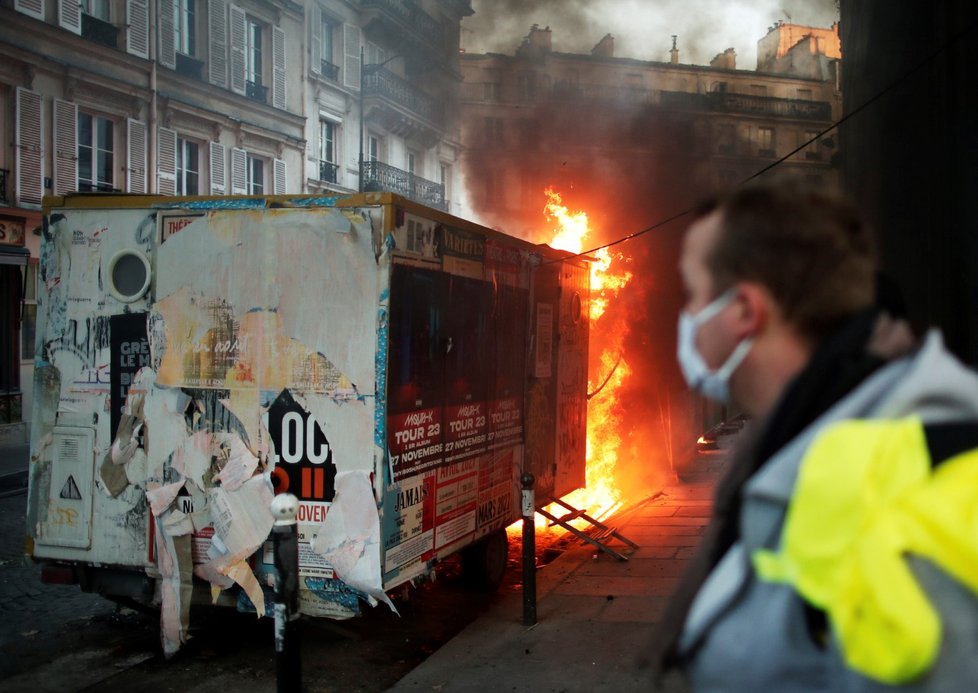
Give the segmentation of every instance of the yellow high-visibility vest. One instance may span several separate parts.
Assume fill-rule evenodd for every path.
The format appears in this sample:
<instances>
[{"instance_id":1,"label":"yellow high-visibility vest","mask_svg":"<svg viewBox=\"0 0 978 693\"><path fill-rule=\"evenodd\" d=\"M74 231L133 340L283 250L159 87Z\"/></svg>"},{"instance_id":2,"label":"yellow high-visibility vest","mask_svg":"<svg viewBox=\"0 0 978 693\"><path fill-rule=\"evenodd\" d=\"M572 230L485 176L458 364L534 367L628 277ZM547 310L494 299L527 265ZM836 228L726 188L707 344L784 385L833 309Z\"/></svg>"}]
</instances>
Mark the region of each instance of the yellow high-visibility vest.
<instances>
[{"instance_id":1,"label":"yellow high-visibility vest","mask_svg":"<svg viewBox=\"0 0 978 693\"><path fill-rule=\"evenodd\" d=\"M958 454L933 468L922 423L917 417L897 420L849 420L832 425L813 442L802 461L777 551L757 550L751 556L760 580L790 584L806 601L825 612L848 666L868 677L889 684L906 683L930 670L940 649L941 625L939 616L915 578L905 558L909 553L929 560L978 595L978 448Z\"/></svg>"}]
</instances>

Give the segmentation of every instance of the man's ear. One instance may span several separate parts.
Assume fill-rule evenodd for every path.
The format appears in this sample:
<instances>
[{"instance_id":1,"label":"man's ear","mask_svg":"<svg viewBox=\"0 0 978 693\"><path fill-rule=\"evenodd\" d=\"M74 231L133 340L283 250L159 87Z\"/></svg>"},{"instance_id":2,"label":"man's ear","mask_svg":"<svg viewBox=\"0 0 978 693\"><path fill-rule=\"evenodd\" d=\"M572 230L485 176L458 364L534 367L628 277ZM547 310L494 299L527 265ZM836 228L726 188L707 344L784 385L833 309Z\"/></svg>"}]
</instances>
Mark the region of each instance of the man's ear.
<instances>
[{"instance_id":1,"label":"man's ear","mask_svg":"<svg viewBox=\"0 0 978 693\"><path fill-rule=\"evenodd\" d=\"M733 326L738 340L758 335L764 331L772 315L772 298L766 288L756 282L741 282L736 285L738 290L734 302L734 309L732 313Z\"/></svg>"}]
</instances>

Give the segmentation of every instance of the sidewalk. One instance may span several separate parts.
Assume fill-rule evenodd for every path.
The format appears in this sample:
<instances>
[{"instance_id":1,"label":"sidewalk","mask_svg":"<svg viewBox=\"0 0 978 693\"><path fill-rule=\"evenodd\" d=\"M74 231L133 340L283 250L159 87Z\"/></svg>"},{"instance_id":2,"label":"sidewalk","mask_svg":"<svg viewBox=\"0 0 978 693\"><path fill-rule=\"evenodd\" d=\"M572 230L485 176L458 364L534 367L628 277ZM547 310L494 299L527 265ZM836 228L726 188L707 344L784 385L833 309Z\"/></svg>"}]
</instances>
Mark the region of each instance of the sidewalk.
<instances>
[{"instance_id":1,"label":"sidewalk","mask_svg":"<svg viewBox=\"0 0 978 693\"><path fill-rule=\"evenodd\" d=\"M587 545L574 546L538 574L537 624L529 628L522 626L522 593L509 594L500 605L468 627L390 689L395 692L529 691L580 692L652 690L650 675L637 664L677 580L694 551L710 515L713 486L724 465L724 455L696 460L697 474L664 489L662 494L611 522L622 534L640 545L627 562L618 561ZM684 693L689 690L678 675L665 681L665 693Z\"/></svg>"}]
</instances>

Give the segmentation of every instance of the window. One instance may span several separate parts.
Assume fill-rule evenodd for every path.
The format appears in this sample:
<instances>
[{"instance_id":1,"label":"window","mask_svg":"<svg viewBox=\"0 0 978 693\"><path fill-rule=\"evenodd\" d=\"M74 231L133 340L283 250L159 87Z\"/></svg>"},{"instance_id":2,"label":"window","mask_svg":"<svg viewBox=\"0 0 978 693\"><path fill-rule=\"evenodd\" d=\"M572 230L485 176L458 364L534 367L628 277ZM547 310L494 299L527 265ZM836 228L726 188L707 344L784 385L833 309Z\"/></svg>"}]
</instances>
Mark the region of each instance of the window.
<instances>
[{"instance_id":1,"label":"window","mask_svg":"<svg viewBox=\"0 0 978 693\"><path fill-rule=\"evenodd\" d=\"M77 119L78 134L77 139L77 177L78 189L82 191L101 190L108 191L113 189L114 177L114 123L108 118L79 112Z\"/></svg>"},{"instance_id":2,"label":"window","mask_svg":"<svg viewBox=\"0 0 978 693\"><path fill-rule=\"evenodd\" d=\"M21 329L21 359L25 361L33 361L35 352L35 332L37 307L36 303L38 283L38 258L30 258L24 268L25 276L24 285L25 289L23 299L23 317Z\"/></svg>"},{"instance_id":3,"label":"window","mask_svg":"<svg viewBox=\"0 0 978 693\"><path fill-rule=\"evenodd\" d=\"M532 101L534 94L534 74L525 72L518 75L518 92L520 101Z\"/></svg>"},{"instance_id":4,"label":"window","mask_svg":"<svg viewBox=\"0 0 978 693\"><path fill-rule=\"evenodd\" d=\"M199 148L197 143L178 137L176 155L176 195L199 195Z\"/></svg>"},{"instance_id":5,"label":"window","mask_svg":"<svg viewBox=\"0 0 978 693\"><path fill-rule=\"evenodd\" d=\"M320 120L320 127L319 158L319 179L323 181L337 183L336 148L336 124L325 120Z\"/></svg>"},{"instance_id":6,"label":"window","mask_svg":"<svg viewBox=\"0 0 978 693\"><path fill-rule=\"evenodd\" d=\"M821 153L819 146L821 142L818 138L819 132L812 130L802 132L802 141L800 144L805 145L807 144L805 151L805 158L808 160L821 160Z\"/></svg>"},{"instance_id":7,"label":"window","mask_svg":"<svg viewBox=\"0 0 978 693\"><path fill-rule=\"evenodd\" d=\"M175 49L179 53L190 56L195 55L195 40L196 36L195 25L195 0L173 0Z\"/></svg>"},{"instance_id":8,"label":"window","mask_svg":"<svg viewBox=\"0 0 978 693\"><path fill-rule=\"evenodd\" d=\"M412 175L419 174L420 176L420 172L418 169L418 163L419 157L416 152L408 151L407 156L407 168L408 172Z\"/></svg>"},{"instance_id":9,"label":"window","mask_svg":"<svg viewBox=\"0 0 978 693\"><path fill-rule=\"evenodd\" d=\"M81 0L80 4L82 12L89 15L105 21L110 21L110 0Z\"/></svg>"},{"instance_id":10,"label":"window","mask_svg":"<svg viewBox=\"0 0 978 693\"><path fill-rule=\"evenodd\" d=\"M368 143L367 160L375 162L379 160L380 141L378 137L374 136L368 136Z\"/></svg>"},{"instance_id":11,"label":"window","mask_svg":"<svg viewBox=\"0 0 978 693\"><path fill-rule=\"evenodd\" d=\"M250 195L259 195L264 194L264 163L263 159L249 154L247 160L247 172L246 193Z\"/></svg>"},{"instance_id":12,"label":"window","mask_svg":"<svg viewBox=\"0 0 978 693\"><path fill-rule=\"evenodd\" d=\"M729 156L735 154L735 133L733 124L726 123L722 123L717 125L717 150L719 154Z\"/></svg>"},{"instance_id":13,"label":"window","mask_svg":"<svg viewBox=\"0 0 978 693\"><path fill-rule=\"evenodd\" d=\"M339 75L339 66L334 63L334 41L333 37L336 27L332 21L324 18L321 23L320 29L321 51L321 72L325 77L336 80Z\"/></svg>"},{"instance_id":14,"label":"window","mask_svg":"<svg viewBox=\"0 0 978 693\"><path fill-rule=\"evenodd\" d=\"M484 101L498 101L500 97L500 84L497 82L486 82L484 85Z\"/></svg>"},{"instance_id":15,"label":"window","mask_svg":"<svg viewBox=\"0 0 978 693\"><path fill-rule=\"evenodd\" d=\"M485 142L487 146L503 145L503 120L498 117L486 117L484 121L485 133Z\"/></svg>"},{"instance_id":16,"label":"window","mask_svg":"<svg viewBox=\"0 0 978 693\"><path fill-rule=\"evenodd\" d=\"M450 187L452 172L451 166L441 163L439 173L439 181L442 187L443 193L443 198L447 209L450 211L451 192Z\"/></svg>"},{"instance_id":17,"label":"window","mask_svg":"<svg viewBox=\"0 0 978 693\"><path fill-rule=\"evenodd\" d=\"M767 127L758 127L758 156L763 157L775 157L775 132L773 128Z\"/></svg>"},{"instance_id":18,"label":"window","mask_svg":"<svg viewBox=\"0 0 978 693\"><path fill-rule=\"evenodd\" d=\"M263 29L261 24L248 16L246 20L245 51L246 77L249 85L262 86L262 35Z\"/></svg>"}]
</instances>

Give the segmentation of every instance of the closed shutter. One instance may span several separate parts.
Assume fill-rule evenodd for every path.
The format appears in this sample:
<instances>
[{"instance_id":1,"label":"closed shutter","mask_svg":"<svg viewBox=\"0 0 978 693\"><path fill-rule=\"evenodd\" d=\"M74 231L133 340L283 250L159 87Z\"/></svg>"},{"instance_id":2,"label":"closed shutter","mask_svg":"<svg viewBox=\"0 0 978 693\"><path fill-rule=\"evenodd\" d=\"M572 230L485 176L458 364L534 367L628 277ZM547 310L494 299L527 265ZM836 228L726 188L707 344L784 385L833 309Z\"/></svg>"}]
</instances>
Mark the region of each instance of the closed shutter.
<instances>
[{"instance_id":1,"label":"closed shutter","mask_svg":"<svg viewBox=\"0 0 978 693\"><path fill-rule=\"evenodd\" d=\"M158 60L160 65L174 70L176 66L176 52L174 16L172 11L161 11L158 16ZM165 10L169 10L173 0L161 0Z\"/></svg>"},{"instance_id":2,"label":"closed shutter","mask_svg":"<svg viewBox=\"0 0 978 693\"><path fill-rule=\"evenodd\" d=\"M54 102L54 194L61 195L77 190L77 104L57 99Z\"/></svg>"},{"instance_id":3,"label":"closed shutter","mask_svg":"<svg viewBox=\"0 0 978 693\"><path fill-rule=\"evenodd\" d=\"M176 159L177 133L170 128L159 127L157 131L157 193L169 195L176 195Z\"/></svg>"},{"instance_id":4,"label":"closed shutter","mask_svg":"<svg viewBox=\"0 0 978 693\"><path fill-rule=\"evenodd\" d=\"M209 159L210 191L212 195L225 195L227 190L226 181L226 148L222 145L212 141L209 145Z\"/></svg>"},{"instance_id":5,"label":"closed shutter","mask_svg":"<svg viewBox=\"0 0 978 693\"><path fill-rule=\"evenodd\" d=\"M127 192L134 193L146 193L147 128L146 124L130 118L127 122L127 137L128 141L127 156Z\"/></svg>"},{"instance_id":6,"label":"closed shutter","mask_svg":"<svg viewBox=\"0 0 978 693\"><path fill-rule=\"evenodd\" d=\"M44 0L14 0L14 9L24 14L40 20L44 20Z\"/></svg>"},{"instance_id":7,"label":"closed shutter","mask_svg":"<svg viewBox=\"0 0 978 693\"><path fill-rule=\"evenodd\" d=\"M149 58L149 23L148 0L127 0L126 5L126 47L128 53L144 58ZM161 14L169 14L167 11Z\"/></svg>"},{"instance_id":8,"label":"closed shutter","mask_svg":"<svg viewBox=\"0 0 978 693\"><path fill-rule=\"evenodd\" d=\"M17 171L15 197L16 203L24 203L39 204L43 195L42 166L42 95L19 87L16 92L15 145L15 163Z\"/></svg>"},{"instance_id":9,"label":"closed shutter","mask_svg":"<svg viewBox=\"0 0 978 693\"><path fill-rule=\"evenodd\" d=\"M353 25L345 24L343 33L344 39L344 49L343 82L345 86L356 89L360 88L361 55L360 52L360 29Z\"/></svg>"},{"instance_id":10,"label":"closed shutter","mask_svg":"<svg viewBox=\"0 0 978 693\"><path fill-rule=\"evenodd\" d=\"M244 95L246 91L246 70L245 51L246 29L246 13L240 8L231 4L230 9L230 87L232 91Z\"/></svg>"},{"instance_id":11,"label":"closed shutter","mask_svg":"<svg viewBox=\"0 0 978 693\"><path fill-rule=\"evenodd\" d=\"M247 153L244 149L236 148L231 149L231 194L247 194Z\"/></svg>"},{"instance_id":12,"label":"closed shutter","mask_svg":"<svg viewBox=\"0 0 978 693\"><path fill-rule=\"evenodd\" d=\"M280 159L274 159L273 166L273 193L277 195L284 195L287 191L287 169L285 161Z\"/></svg>"},{"instance_id":13,"label":"closed shutter","mask_svg":"<svg viewBox=\"0 0 978 693\"><path fill-rule=\"evenodd\" d=\"M58 25L63 28L77 34L81 34L81 8L78 0L58 0Z\"/></svg>"},{"instance_id":14,"label":"closed shutter","mask_svg":"<svg viewBox=\"0 0 978 693\"><path fill-rule=\"evenodd\" d=\"M273 59L272 82L273 106L280 109L286 109L286 73L287 67L286 63L285 32L277 26L272 28Z\"/></svg>"},{"instance_id":15,"label":"closed shutter","mask_svg":"<svg viewBox=\"0 0 978 693\"><path fill-rule=\"evenodd\" d=\"M311 32L310 41L310 67L312 72L316 74L321 74L322 48L322 11L319 5L313 2L310 11Z\"/></svg>"},{"instance_id":16,"label":"closed shutter","mask_svg":"<svg viewBox=\"0 0 978 693\"><path fill-rule=\"evenodd\" d=\"M225 0L208 0L208 73L210 83L227 89L227 71L228 67L227 58L227 10Z\"/></svg>"}]
</instances>

